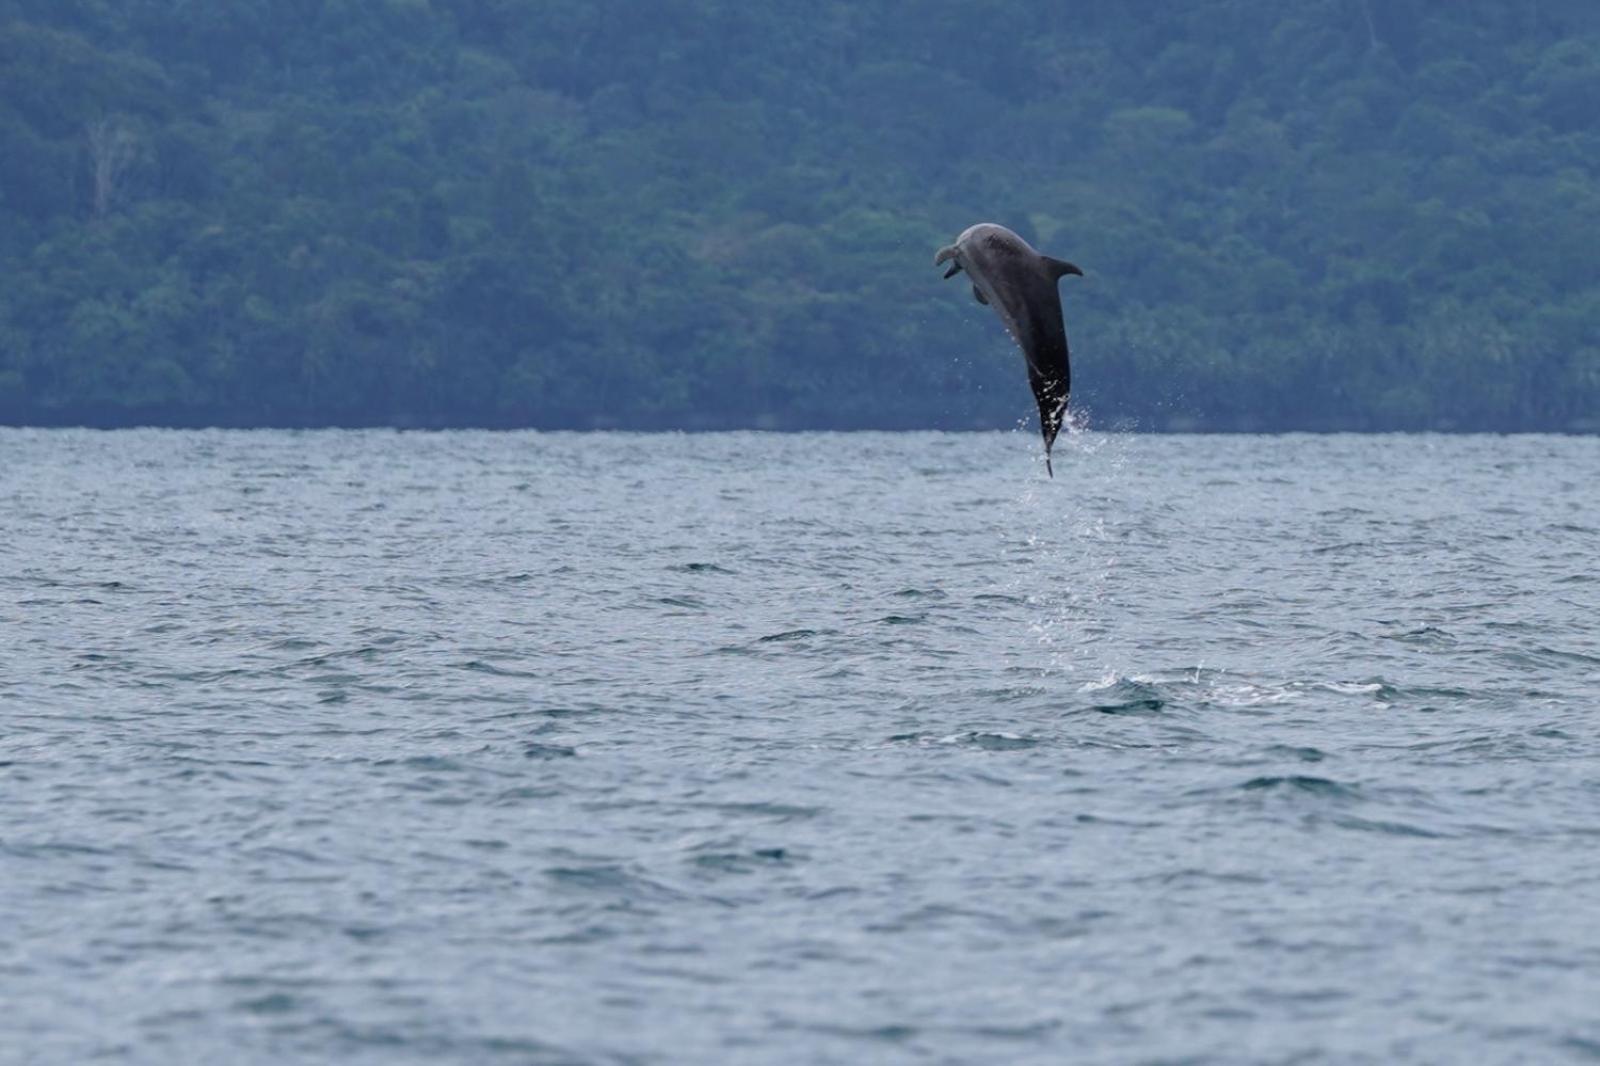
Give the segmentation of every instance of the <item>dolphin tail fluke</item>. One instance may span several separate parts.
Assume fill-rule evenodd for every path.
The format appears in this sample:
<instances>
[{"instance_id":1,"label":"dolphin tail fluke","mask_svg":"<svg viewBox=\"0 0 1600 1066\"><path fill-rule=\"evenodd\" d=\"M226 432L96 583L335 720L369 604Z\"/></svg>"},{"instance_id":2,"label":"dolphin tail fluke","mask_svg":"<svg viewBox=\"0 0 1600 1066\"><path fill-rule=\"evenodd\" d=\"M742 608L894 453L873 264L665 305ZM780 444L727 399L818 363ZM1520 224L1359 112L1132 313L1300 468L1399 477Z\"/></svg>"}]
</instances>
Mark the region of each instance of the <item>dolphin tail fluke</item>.
<instances>
[{"instance_id":1,"label":"dolphin tail fluke","mask_svg":"<svg viewBox=\"0 0 1600 1066\"><path fill-rule=\"evenodd\" d=\"M1047 473L1052 480L1053 478L1053 469L1051 459L1051 455L1047 449L1046 457Z\"/></svg>"}]
</instances>

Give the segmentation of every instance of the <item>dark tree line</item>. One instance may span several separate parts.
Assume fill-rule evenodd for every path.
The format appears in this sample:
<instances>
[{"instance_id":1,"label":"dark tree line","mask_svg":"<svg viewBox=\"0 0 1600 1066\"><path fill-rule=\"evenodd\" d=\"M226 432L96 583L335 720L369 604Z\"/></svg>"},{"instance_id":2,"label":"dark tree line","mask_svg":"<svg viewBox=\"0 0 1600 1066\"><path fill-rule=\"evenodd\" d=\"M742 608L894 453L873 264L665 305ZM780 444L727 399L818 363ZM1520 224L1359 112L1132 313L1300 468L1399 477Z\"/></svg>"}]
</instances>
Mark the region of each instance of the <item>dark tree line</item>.
<instances>
[{"instance_id":1,"label":"dark tree line","mask_svg":"<svg viewBox=\"0 0 1600 1066\"><path fill-rule=\"evenodd\" d=\"M16 422L620 426L956 426L1009 424L1030 408L1018 357L962 285L940 283L930 255L970 221L999 220L1090 272L1065 284L1079 395L1097 424L1160 427L1600 429L1600 9L1589 0L1214 0L1042 5L1015 0L859 0L783 6L699 0L0 0L0 420Z\"/></svg>"}]
</instances>

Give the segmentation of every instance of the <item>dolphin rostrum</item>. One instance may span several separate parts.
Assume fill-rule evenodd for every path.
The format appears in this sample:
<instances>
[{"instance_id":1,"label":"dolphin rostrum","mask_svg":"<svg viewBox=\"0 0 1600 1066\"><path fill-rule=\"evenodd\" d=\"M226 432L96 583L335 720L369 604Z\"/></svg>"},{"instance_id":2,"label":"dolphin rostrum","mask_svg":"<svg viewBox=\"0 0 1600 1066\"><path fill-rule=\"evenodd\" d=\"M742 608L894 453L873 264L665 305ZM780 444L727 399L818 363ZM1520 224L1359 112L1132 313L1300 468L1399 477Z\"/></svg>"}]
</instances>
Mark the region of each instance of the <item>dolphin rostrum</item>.
<instances>
[{"instance_id":1,"label":"dolphin rostrum","mask_svg":"<svg viewBox=\"0 0 1600 1066\"><path fill-rule=\"evenodd\" d=\"M1015 232L996 224L984 223L968 227L953 244L937 251L935 266L954 260L944 277L948 279L964 269L973 281L973 293L979 303L993 307L1005 327L1025 354L1031 386L1037 402L1046 453L1047 471L1054 477L1049 454L1066 414L1070 389L1069 352L1057 282L1063 275L1084 275L1076 265L1039 254Z\"/></svg>"}]
</instances>

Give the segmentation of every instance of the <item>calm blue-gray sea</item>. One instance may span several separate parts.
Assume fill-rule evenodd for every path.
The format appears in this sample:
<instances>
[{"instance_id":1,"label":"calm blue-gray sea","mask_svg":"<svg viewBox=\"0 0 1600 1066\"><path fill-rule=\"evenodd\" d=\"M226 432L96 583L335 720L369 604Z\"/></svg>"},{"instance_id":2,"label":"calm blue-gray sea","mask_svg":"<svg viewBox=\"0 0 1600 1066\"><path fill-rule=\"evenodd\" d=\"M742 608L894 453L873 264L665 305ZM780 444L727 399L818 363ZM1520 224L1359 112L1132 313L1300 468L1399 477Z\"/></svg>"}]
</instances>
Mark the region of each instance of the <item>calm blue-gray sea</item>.
<instances>
[{"instance_id":1,"label":"calm blue-gray sea","mask_svg":"<svg viewBox=\"0 0 1600 1066\"><path fill-rule=\"evenodd\" d=\"M6 430L0 446L0 1061L34 1063L1540 1063L1600 1058L1600 438L1477 436L1069 436L1046 479L1034 434L609 434Z\"/></svg>"}]
</instances>

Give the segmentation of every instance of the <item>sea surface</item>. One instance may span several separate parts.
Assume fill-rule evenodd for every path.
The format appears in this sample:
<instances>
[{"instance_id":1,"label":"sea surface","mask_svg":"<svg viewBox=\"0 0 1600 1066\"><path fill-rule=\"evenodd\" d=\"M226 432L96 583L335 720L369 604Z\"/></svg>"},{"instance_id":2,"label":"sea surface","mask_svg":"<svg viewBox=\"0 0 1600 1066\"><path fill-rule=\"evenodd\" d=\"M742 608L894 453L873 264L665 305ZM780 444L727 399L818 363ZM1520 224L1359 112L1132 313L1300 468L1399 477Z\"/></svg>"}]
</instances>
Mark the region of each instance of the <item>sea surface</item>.
<instances>
[{"instance_id":1,"label":"sea surface","mask_svg":"<svg viewBox=\"0 0 1600 1066\"><path fill-rule=\"evenodd\" d=\"M1047 479L1033 434L609 434L3 430L0 448L0 1061L8 1063L1552 1063L1600 1058L1600 439L1484 436L1068 436Z\"/></svg>"}]
</instances>

